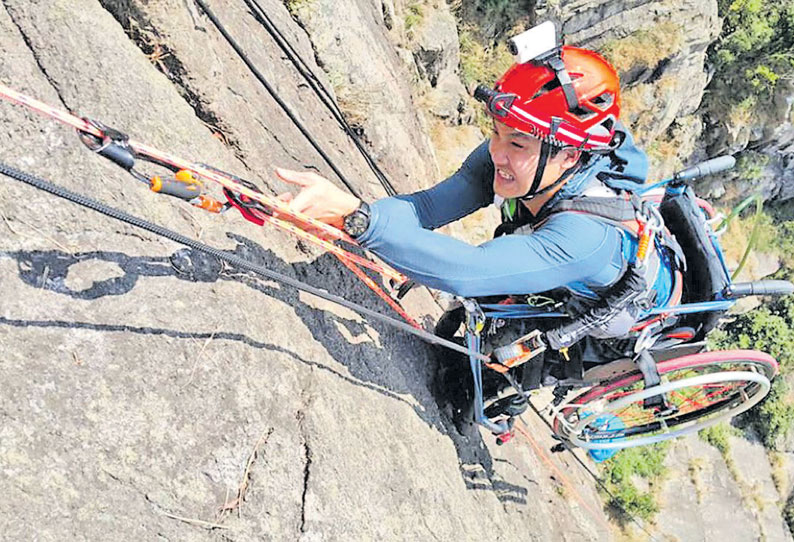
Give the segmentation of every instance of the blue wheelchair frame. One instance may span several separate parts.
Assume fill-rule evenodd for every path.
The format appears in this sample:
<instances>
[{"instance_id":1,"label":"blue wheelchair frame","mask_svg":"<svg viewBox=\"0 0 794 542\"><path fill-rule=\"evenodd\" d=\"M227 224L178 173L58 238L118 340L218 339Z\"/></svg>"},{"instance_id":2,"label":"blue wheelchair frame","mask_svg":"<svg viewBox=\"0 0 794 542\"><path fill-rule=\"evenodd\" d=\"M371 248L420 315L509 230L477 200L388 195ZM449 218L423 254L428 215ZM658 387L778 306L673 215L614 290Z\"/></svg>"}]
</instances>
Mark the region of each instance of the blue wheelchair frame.
<instances>
[{"instance_id":1,"label":"blue wheelchair frame","mask_svg":"<svg viewBox=\"0 0 794 542\"><path fill-rule=\"evenodd\" d=\"M481 333L487 318L512 319L557 318L568 318L568 314L529 305L517 304L477 304L475 300L467 299L462 301L466 312L466 325L465 338L469 353L469 361L474 383L474 421L494 433L498 439L508 434L512 429L510 421L493 422L485 414L485 408L482 383L483 361L473 353L481 353ZM657 307L643 312L638 319L639 322L651 317L663 314L672 315L719 311L727 311L736 303L736 299L725 299L722 292L715 294L713 301L680 304L672 307ZM708 234L727 278L731 276L726 264L723 252L713 229L709 227ZM667 186L667 192L672 195L684 190L686 186ZM525 394L519 385L511 376L505 375L518 393ZM647 188L651 189L669 183L671 179Z\"/></svg>"}]
</instances>

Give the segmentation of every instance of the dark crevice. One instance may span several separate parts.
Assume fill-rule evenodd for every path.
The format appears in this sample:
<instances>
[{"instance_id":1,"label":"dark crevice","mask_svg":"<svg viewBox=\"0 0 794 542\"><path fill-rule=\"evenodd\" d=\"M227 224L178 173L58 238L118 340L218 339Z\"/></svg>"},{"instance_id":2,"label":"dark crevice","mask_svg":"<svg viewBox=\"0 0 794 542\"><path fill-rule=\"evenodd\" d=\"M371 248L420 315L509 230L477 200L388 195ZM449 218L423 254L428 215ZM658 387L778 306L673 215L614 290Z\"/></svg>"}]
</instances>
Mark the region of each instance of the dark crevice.
<instances>
[{"instance_id":1,"label":"dark crevice","mask_svg":"<svg viewBox=\"0 0 794 542\"><path fill-rule=\"evenodd\" d=\"M660 79L665 72L666 69L672 61L672 57L668 57L659 61L653 70L646 82L649 84L654 83Z\"/></svg>"},{"instance_id":2,"label":"dark crevice","mask_svg":"<svg viewBox=\"0 0 794 542\"><path fill-rule=\"evenodd\" d=\"M633 66L625 72L621 74L621 84L625 87L629 88L641 84L652 84L658 81L665 73L673 58L672 56L660 60L653 68L642 64Z\"/></svg>"},{"instance_id":3,"label":"dark crevice","mask_svg":"<svg viewBox=\"0 0 794 542\"><path fill-rule=\"evenodd\" d=\"M310 470L312 459L312 453L308 441L307 434L303 425L305 417L303 411L298 411L296 415L298 422L300 434L302 442L304 456L303 485L301 498L300 533L305 533L306 511L306 499L310 475Z\"/></svg>"},{"instance_id":4,"label":"dark crevice","mask_svg":"<svg viewBox=\"0 0 794 542\"><path fill-rule=\"evenodd\" d=\"M310 473L311 459L311 451L307 443L304 441L304 450L305 458L304 469L303 488L301 502L301 515L300 532L305 533L305 524L306 498Z\"/></svg>"},{"instance_id":5,"label":"dark crevice","mask_svg":"<svg viewBox=\"0 0 794 542\"><path fill-rule=\"evenodd\" d=\"M39 55L33 46L31 40L22 28L15 17L12 8L3 4L10 19L20 34L26 46L30 51L39 70L47 80L56 93L61 104L71 113L72 111L67 104L56 82L48 73L41 61Z\"/></svg>"},{"instance_id":6,"label":"dark crevice","mask_svg":"<svg viewBox=\"0 0 794 542\"><path fill-rule=\"evenodd\" d=\"M283 143L275 132L268 127L264 122L257 118L256 121L270 137L274 139L286 153L289 156L297 163L301 163L301 158L297 156L294 152L292 152L291 148Z\"/></svg>"},{"instance_id":7,"label":"dark crevice","mask_svg":"<svg viewBox=\"0 0 794 542\"><path fill-rule=\"evenodd\" d=\"M311 38L311 34L303 22L298 15L297 12L292 10L287 7L288 13L289 11L291 17L297 26L305 33L312 50L314 60L317 66L325 71L325 64L321 59L319 55L318 51L314 43Z\"/></svg>"},{"instance_id":8,"label":"dark crevice","mask_svg":"<svg viewBox=\"0 0 794 542\"><path fill-rule=\"evenodd\" d=\"M232 151L235 156L247 168L245 156L238 140L230 134L232 130L224 122L209 106L206 100L188 84L188 72L184 65L144 14L134 5L132 0L99 0L101 6L117 20L133 43L143 52L155 68L162 73L177 87L177 91L193 110L200 121L211 131L212 135Z\"/></svg>"}]
</instances>

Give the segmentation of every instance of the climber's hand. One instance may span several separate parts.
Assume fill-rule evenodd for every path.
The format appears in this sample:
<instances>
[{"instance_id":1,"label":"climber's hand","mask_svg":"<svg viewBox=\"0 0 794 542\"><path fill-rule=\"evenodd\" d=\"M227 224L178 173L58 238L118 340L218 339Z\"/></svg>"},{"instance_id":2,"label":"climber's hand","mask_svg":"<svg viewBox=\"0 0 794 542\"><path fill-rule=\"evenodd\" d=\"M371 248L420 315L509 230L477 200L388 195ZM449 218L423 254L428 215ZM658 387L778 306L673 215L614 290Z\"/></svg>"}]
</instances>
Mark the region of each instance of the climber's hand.
<instances>
[{"instance_id":1,"label":"climber's hand","mask_svg":"<svg viewBox=\"0 0 794 542\"><path fill-rule=\"evenodd\" d=\"M300 172L276 167L275 173L283 181L301 188L295 196L289 192L281 194L277 198L288 203L291 210L341 229L343 225L344 217L356 210L360 203L358 198L342 190L326 179L314 172ZM275 216L282 219L287 218L275 212Z\"/></svg>"}]
</instances>

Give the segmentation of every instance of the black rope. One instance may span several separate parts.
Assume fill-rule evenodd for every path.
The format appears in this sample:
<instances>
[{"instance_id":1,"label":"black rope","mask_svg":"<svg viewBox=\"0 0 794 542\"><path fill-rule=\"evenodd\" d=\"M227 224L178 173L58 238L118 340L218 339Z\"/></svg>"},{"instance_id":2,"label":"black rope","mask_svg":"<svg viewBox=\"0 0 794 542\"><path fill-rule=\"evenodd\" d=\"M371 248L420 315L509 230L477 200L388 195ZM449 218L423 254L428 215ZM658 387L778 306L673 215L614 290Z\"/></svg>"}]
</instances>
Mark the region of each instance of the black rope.
<instances>
[{"instance_id":1,"label":"black rope","mask_svg":"<svg viewBox=\"0 0 794 542\"><path fill-rule=\"evenodd\" d=\"M283 51L298 71L338 122L357 148L389 196L393 196L398 193L389 180L363 145L339 108L334 98L321 82L288 40L273 22L261 6L257 0L244 0L254 17L267 31Z\"/></svg>"},{"instance_id":2,"label":"black rope","mask_svg":"<svg viewBox=\"0 0 794 542\"><path fill-rule=\"evenodd\" d=\"M423 330L414 328L410 325L297 280L246 260L228 252L204 244L185 236L119 210L92 199L16 169L0 162L0 174L4 175L107 216L215 257L236 267L282 283L375 319L393 327L412 334L427 342L445 347L469 355L469 350L464 347ZM476 354L478 358L488 361L487 357L481 354Z\"/></svg>"},{"instance_id":3,"label":"black rope","mask_svg":"<svg viewBox=\"0 0 794 542\"><path fill-rule=\"evenodd\" d=\"M645 527L637 518L629 513L619 502L616 496L608 489L604 483L583 460L575 454L570 444L564 440L560 440L560 444L567 450L574 459L593 479L596 483L612 500L615 507L619 509L621 513L627 517L645 533L647 534L652 541L659 542L659 540L649 531ZM548 421L531 401L526 400L532 410L550 430L553 436L555 433L553 427L549 421ZM530 427L525 420L520 416L519 417L526 427Z\"/></svg>"},{"instance_id":4,"label":"black rope","mask_svg":"<svg viewBox=\"0 0 794 542\"><path fill-rule=\"evenodd\" d=\"M262 84L273 98L299 130L353 195L360 198L360 196L343 174L336 166L331 159L322 149L319 145L285 102L281 98L275 90L256 67L245 54L237 43L223 26L203 0L196 0L197 3L236 52L254 75Z\"/></svg>"}]
</instances>

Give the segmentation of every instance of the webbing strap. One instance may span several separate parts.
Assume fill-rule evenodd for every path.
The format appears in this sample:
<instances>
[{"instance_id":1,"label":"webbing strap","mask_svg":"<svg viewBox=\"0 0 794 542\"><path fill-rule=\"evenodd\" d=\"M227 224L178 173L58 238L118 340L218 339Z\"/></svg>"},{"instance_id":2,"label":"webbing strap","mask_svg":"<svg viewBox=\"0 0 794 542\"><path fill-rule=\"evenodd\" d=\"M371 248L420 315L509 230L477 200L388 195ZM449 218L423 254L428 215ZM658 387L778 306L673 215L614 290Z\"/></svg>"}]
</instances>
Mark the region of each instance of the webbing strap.
<instances>
[{"instance_id":1,"label":"webbing strap","mask_svg":"<svg viewBox=\"0 0 794 542\"><path fill-rule=\"evenodd\" d=\"M523 200L530 199L535 196L542 180L545 170L551 147L549 143L542 139L540 154L533 182L527 193L520 197L519 199Z\"/></svg>"},{"instance_id":2,"label":"webbing strap","mask_svg":"<svg viewBox=\"0 0 794 542\"><path fill-rule=\"evenodd\" d=\"M429 343L442 346L484 361L490 361L489 357L437 336L422 329L417 329L405 323L295 279L253 263L234 254L204 244L173 231L126 213L97 201L16 169L0 162L0 174L22 182L49 193L98 212L104 215L171 240L188 247L205 253L227 262L236 267L282 283L362 314L414 335Z\"/></svg>"},{"instance_id":3,"label":"webbing strap","mask_svg":"<svg viewBox=\"0 0 794 542\"><path fill-rule=\"evenodd\" d=\"M570 75L567 71L561 56L556 55L545 60L546 65L554 71L564 93L569 111L575 110L579 105L579 103L575 93Z\"/></svg>"}]
</instances>

